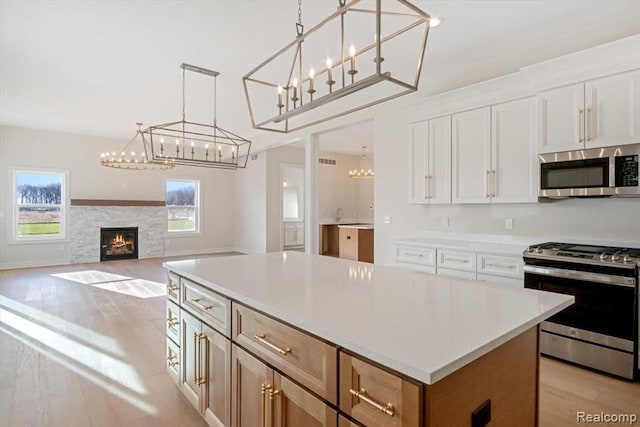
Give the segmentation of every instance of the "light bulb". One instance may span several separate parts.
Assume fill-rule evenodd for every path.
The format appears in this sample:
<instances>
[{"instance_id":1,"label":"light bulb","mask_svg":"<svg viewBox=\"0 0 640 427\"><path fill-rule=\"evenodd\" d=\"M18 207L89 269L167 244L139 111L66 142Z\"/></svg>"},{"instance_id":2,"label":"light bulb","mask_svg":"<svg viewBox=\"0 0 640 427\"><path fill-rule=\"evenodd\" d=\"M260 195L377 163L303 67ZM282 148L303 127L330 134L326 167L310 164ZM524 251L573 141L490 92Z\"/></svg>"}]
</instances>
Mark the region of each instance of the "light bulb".
<instances>
[{"instance_id":1,"label":"light bulb","mask_svg":"<svg viewBox=\"0 0 640 427\"><path fill-rule=\"evenodd\" d=\"M354 45L352 44L349 49L349 55L352 57L354 57L356 53L356 49Z\"/></svg>"},{"instance_id":2,"label":"light bulb","mask_svg":"<svg viewBox=\"0 0 640 427\"><path fill-rule=\"evenodd\" d=\"M131 153L131 157L134 157L135 156L135 152L132 151Z\"/></svg>"},{"instance_id":3,"label":"light bulb","mask_svg":"<svg viewBox=\"0 0 640 427\"><path fill-rule=\"evenodd\" d=\"M191 147L194 147L194 143L195 142L191 141Z\"/></svg>"},{"instance_id":4,"label":"light bulb","mask_svg":"<svg viewBox=\"0 0 640 427\"><path fill-rule=\"evenodd\" d=\"M314 78L315 74L315 70L312 68L310 68L309 73L309 78L312 79Z\"/></svg>"},{"instance_id":5,"label":"light bulb","mask_svg":"<svg viewBox=\"0 0 640 427\"><path fill-rule=\"evenodd\" d=\"M164 139L163 136L161 139L161 143L164 143Z\"/></svg>"},{"instance_id":6,"label":"light bulb","mask_svg":"<svg viewBox=\"0 0 640 427\"><path fill-rule=\"evenodd\" d=\"M209 148L209 144L207 143L205 143L205 149L208 149Z\"/></svg>"},{"instance_id":7,"label":"light bulb","mask_svg":"<svg viewBox=\"0 0 640 427\"><path fill-rule=\"evenodd\" d=\"M277 91L279 95L283 93L283 87L280 85L278 85Z\"/></svg>"},{"instance_id":8,"label":"light bulb","mask_svg":"<svg viewBox=\"0 0 640 427\"><path fill-rule=\"evenodd\" d=\"M121 156L124 156L125 154L124 150L122 153L121 151Z\"/></svg>"},{"instance_id":9,"label":"light bulb","mask_svg":"<svg viewBox=\"0 0 640 427\"><path fill-rule=\"evenodd\" d=\"M435 27L441 24L441 19L440 19L436 17L431 17L430 21L429 22L429 26L431 27Z\"/></svg>"},{"instance_id":10,"label":"light bulb","mask_svg":"<svg viewBox=\"0 0 640 427\"><path fill-rule=\"evenodd\" d=\"M333 64L331 58L327 58L326 63L327 68L331 69Z\"/></svg>"},{"instance_id":11,"label":"light bulb","mask_svg":"<svg viewBox=\"0 0 640 427\"><path fill-rule=\"evenodd\" d=\"M293 82L292 80L292 85L295 87L299 86L298 85L298 81L297 77L294 77Z\"/></svg>"},{"instance_id":12,"label":"light bulb","mask_svg":"<svg viewBox=\"0 0 640 427\"><path fill-rule=\"evenodd\" d=\"M180 140L176 139L176 145L179 145L179 141Z\"/></svg>"}]
</instances>

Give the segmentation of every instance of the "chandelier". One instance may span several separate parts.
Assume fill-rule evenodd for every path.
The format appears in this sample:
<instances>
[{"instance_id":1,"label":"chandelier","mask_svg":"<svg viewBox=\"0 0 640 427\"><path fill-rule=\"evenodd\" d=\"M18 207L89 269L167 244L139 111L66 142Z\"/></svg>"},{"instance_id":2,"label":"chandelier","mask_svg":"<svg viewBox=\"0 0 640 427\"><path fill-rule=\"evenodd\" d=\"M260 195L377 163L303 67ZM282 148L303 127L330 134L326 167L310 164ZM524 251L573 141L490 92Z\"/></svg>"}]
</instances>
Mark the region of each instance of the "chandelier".
<instances>
[{"instance_id":1,"label":"chandelier","mask_svg":"<svg viewBox=\"0 0 640 427\"><path fill-rule=\"evenodd\" d=\"M296 39L243 76L243 85L253 128L285 133L310 126L417 91L430 24L435 27L438 21L406 0L393 0L383 1L339 0L337 10L305 33L302 21L302 8L299 0Z\"/></svg>"},{"instance_id":2,"label":"chandelier","mask_svg":"<svg viewBox=\"0 0 640 427\"><path fill-rule=\"evenodd\" d=\"M359 160L358 165L359 168L355 169L349 171L349 178L374 178L373 166L372 162L366 154L366 146L362 146L362 154Z\"/></svg>"},{"instance_id":3,"label":"chandelier","mask_svg":"<svg viewBox=\"0 0 640 427\"><path fill-rule=\"evenodd\" d=\"M177 165L230 169L245 168L250 150L251 141L222 128L217 123L217 78L219 72L183 63L180 67L182 71L182 120L174 122L151 126L142 132L148 136L151 152L151 158L157 162L169 161ZM185 71L188 71L213 77L213 124L192 122L186 119L185 106Z\"/></svg>"},{"instance_id":4,"label":"chandelier","mask_svg":"<svg viewBox=\"0 0 640 427\"><path fill-rule=\"evenodd\" d=\"M146 170L155 169L166 170L175 168L173 160L166 158L165 159L151 160L151 144L146 140L141 122L136 123L138 128L135 135L125 146L122 150L101 153L100 158L102 166L114 168L136 170Z\"/></svg>"}]
</instances>

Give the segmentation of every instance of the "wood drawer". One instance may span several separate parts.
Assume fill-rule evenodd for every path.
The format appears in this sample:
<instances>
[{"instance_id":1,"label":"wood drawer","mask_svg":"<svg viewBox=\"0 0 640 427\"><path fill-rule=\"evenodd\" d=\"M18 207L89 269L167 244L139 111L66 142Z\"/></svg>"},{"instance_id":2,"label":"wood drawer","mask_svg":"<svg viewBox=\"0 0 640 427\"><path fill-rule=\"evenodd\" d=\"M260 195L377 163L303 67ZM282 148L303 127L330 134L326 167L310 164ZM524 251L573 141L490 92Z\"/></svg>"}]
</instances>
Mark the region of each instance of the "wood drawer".
<instances>
[{"instance_id":1,"label":"wood drawer","mask_svg":"<svg viewBox=\"0 0 640 427\"><path fill-rule=\"evenodd\" d=\"M166 339L166 354L167 372L172 379L176 384L180 384L180 372L181 356L180 347L176 343L169 339Z\"/></svg>"},{"instance_id":2,"label":"wood drawer","mask_svg":"<svg viewBox=\"0 0 640 427\"><path fill-rule=\"evenodd\" d=\"M522 256L512 257L496 255L478 254L478 263L477 272L479 273L488 274L521 279L524 277Z\"/></svg>"},{"instance_id":3,"label":"wood drawer","mask_svg":"<svg viewBox=\"0 0 640 427\"><path fill-rule=\"evenodd\" d=\"M474 253L461 252L445 250L437 250L437 266L447 268L476 273L476 254Z\"/></svg>"},{"instance_id":4,"label":"wood drawer","mask_svg":"<svg viewBox=\"0 0 640 427\"><path fill-rule=\"evenodd\" d=\"M340 410L368 427L385 426L412 427L420 425L422 395L420 386L353 356L340 351Z\"/></svg>"},{"instance_id":5,"label":"wood drawer","mask_svg":"<svg viewBox=\"0 0 640 427\"><path fill-rule=\"evenodd\" d=\"M361 427L361 425L355 422L349 420L342 415L339 415L339 420L338 427Z\"/></svg>"},{"instance_id":6,"label":"wood drawer","mask_svg":"<svg viewBox=\"0 0 640 427\"><path fill-rule=\"evenodd\" d=\"M337 404L337 349L330 345L318 339L246 307L233 303L233 340L265 361L332 403Z\"/></svg>"},{"instance_id":7,"label":"wood drawer","mask_svg":"<svg viewBox=\"0 0 640 427\"><path fill-rule=\"evenodd\" d=\"M176 343L180 343L180 309L178 305L171 301L167 299L166 315L166 331L167 337L171 339Z\"/></svg>"},{"instance_id":8,"label":"wood drawer","mask_svg":"<svg viewBox=\"0 0 640 427\"><path fill-rule=\"evenodd\" d=\"M167 293L167 298L175 303L179 305L180 303L180 280L178 275L172 272L168 272Z\"/></svg>"},{"instance_id":9,"label":"wood drawer","mask_svg":"<svg viewBox=\"0 0 640 427\"><path fill-rule=\"evenodd\" d=\"M228 299L182 277L181 282L183 292L182 295L182 307L185 307L194 314L198 316L203 322L207 323L224 335L229 338L231 330L230 325L231 302Z\"/></svg>"},{"instance_id":10,"label":"wood drawer","mask_svg":"<svg viewBox=\"0 0 640 427\"><path fill-rule=\"evenodd\" d=\"M396 249L396 253L395 257L397 262L410 263L428 266L436 266L436 249L424 248L406 247L398 246Z\"/></svg>"}]
</instances>

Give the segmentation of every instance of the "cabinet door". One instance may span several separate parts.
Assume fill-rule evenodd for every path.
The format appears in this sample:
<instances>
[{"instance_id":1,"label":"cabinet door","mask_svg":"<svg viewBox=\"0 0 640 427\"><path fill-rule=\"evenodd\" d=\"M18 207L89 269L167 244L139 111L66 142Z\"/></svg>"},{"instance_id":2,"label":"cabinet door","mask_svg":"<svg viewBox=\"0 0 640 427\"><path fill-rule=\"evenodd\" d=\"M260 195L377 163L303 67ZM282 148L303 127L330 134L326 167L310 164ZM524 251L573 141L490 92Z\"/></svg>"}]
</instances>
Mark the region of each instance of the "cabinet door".
<instances>
[{"instance_id":1,"label":"cabinet door","mask_svg":"<svg viewBox=\"0 0 640 427\"><path fill-rule=\"evenodd\" d=\"M354 228L339 228L339 257L345 259L358 260L358 230Z\"/></svg>"},{"instance_id":2,"label":"cabinet door","mask_svg":"<svg viewBox=\"0 0 640 427\"><path fill-rule=\"evenodd\" d=\"M452 115L452 172L453 190L452 203L490 203L489 185L491 165L491 123L490 119L491 113L490 107L486 107Z\"/></svg>"},{"instance_id":3,"label":"cabinet door","mask_svg":"<svg viewBox=\"0 0 640 427\"><path fill-rule=\"evenodd\" d=\"M573 85L547 91L538 95L539 138L538 145L538 153L544 153L568 151L584 148L585 134L584 83Z\"/></svg>"},{"instance_id":4,"label":"cabinet door","mask_svg":"<svg viewBox=\"0 0 640 427\"><path fill-rule=\"evenodd\" d=\"M427 203L427 185L428 174L427 170L428 122L424 122L416 123L410 126L409 155L410 176L409 179L409 202L419 204Z\"/></svg>"},{"instance_id":5,"label":"cabinet door","mask_svg":"<svg viewBox=\"0 0 640 427\"><path fill-rule=\"evenodd\" d=\"M587 148L637 143L640 139L640 70L630 72L590 81L585 84L586 112L586 144Z\"/></svg>"},{"instance_id":6,"label":"cabinet door","mask_svg":"<svg viewBox=\"0 0 640 427\"><path fill-rule=\"evenodd\" d=\"M337 412L326 404L281 375L276 373L274 376L274 389L269 391L269 399L270 427L304 426L333 427L337 427Z\"/></svg>"},{"instance_id":7,"label":"cabinet door","mask_svg":"<svg viewBox=\"0 0 640 427\"><path fill-rule=\"evenodd\" d=\"M491 150L492 164L490 186L492 203L520 203L537 201L537 176L538 164L535 152L535 123L536 119L535 98L527 98L493 106L491 114L492 124L492 145Z\"/></svg>"},{"instance_id":8,"label":"cabinet door","mask_svg":"<svg viewBox=\"0 0 640 427\"><path fill-rule=\"evenodd\" d=\"M267 393L273 386L273 371L264 364L232 343L232 393L231 397L232 411L232 427L250 427L265 426L266 420L266 407Z\"/></svg>"},{"instance_id":9,"label":"cabinet door","mask_svg":"<svg viewBox=\"0 0 640 427\"><path fill-rule=\"evenodd\" d=\"M201 407L200 392L202 385L200 379L200 355L199 348L202 323L186 311L182 309L180 313L181 329L181 346L182 359L180 381L180 387L184 394L194 407L199 411Z\"/></svg>"},{"instance_id":10,"label":"cabinet door","mask_svg":"<svg viewBox=\"0 0 640 427\"><path fill-rule=\"evenodd\" d=\"M426 193L428 197L427 199L429 204L447 204L451 203L451 116L447 116L429 120L428 125L427 177L426 181L427 189Z\"/></svg>"},{"instance_id":11,"label":"cabinet door","mask_svg":"<svg viewBox=\"0 0 640 427\"><path fill-rule=\"evenodd\" d=\"M230 401L231 393L231 345L230 341L207 325L203 324L203 337L201 349L202 353L201 368L204 384L201 397L203 406L202 413L209 426L216 427L227 427L231 425Z\"/></svg>"}]
</instances>

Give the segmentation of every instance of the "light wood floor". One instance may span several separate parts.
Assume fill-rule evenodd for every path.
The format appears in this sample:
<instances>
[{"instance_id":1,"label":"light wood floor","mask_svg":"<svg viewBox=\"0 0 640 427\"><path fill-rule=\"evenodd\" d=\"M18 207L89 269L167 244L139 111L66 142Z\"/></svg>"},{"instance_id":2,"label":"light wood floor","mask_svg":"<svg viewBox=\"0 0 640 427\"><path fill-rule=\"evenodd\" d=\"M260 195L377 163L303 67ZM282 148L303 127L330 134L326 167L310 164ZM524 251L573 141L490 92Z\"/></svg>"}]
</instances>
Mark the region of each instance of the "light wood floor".
<instances>
[{"instance_id":1,"label":"light wood floor","mask_svg":"<svg viewBox=\"0 0 640 427\"><path fill-rule=\"evenodd\" d=\"M141 260L0 271L0 426L204 426L204 423L165 372L165 307L164 286L166 274L161 265L163 259ZM575 412L640 413L640 384L627 382L548 359L541 359L540 427L578 426Z\"/></svg>"}]
</instances>

